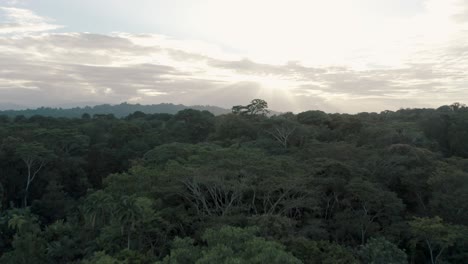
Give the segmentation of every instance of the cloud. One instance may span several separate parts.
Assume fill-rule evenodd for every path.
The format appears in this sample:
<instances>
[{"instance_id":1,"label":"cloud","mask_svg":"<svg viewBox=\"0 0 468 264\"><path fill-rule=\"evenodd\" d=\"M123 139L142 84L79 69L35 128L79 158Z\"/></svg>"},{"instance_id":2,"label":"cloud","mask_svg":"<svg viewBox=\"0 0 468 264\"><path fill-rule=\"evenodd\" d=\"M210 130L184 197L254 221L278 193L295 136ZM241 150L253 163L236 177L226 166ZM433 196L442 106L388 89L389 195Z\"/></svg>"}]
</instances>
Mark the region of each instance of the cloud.
<instances>
[{"instance_id":1,"label":"cloud","mask_svg":"<svg viewBox=\"0 0 468 264\"><path fill-rule=\"evenodd\" d=\"M51 24L49 19L44 18L39 16L35 14L31 11L26 9L11 7L0 7L0 18L2 18L0 25L0 34L24 33L33 32L40 32L54 30L62 27L62 26ZM10 1L9 4L16 4L16 1Z\"/></svg>"},{"instance_id":2,"label":"cloud","mask_svg":"<svg viewBox=\"0 0 468 264\"><path fill-rule=\"evenodd\" d=\"M3 0L6 2L4 2L6 5L15 6L23 3L25 1L23 0Z\"/></svg>"},{"instance_id":3,"label":"cloud","mask_svg":"<svg viewBox=\"0 0 468 264\"><path fill-rule=\"evenodd\" d=\"M454 3L455 7L456 6L455 10L456 9L455 13L453 16L454 19L459 23L464 23L468 22L468 1L464 0L456 0Z\"/></svg>"},{"instance_id":4,"label":"cloud","mask_svg":"<svg viewBox=\"0 0 468 264\"><path fill-rule=\"evenodd\" d=\"M26 9L2 7L0 11L7 15L0 27L0 103L5 102L21 105L34 106L95 102L118 103L125 101L144 103L156 103L167 102L189 104L208 104L226 107L246 103L254 98L262 98L268 101L271 108L281 111L301 111L311 109L319 109L332 112L349 112L393 110L403 107L433 107L458 101L468 102L468 33L463 30L465 23L460 17L466 9L459 8L442 11L443 15L454 29L441 41L428 41L416 45L417 41L434 39L442 33L424 35L411 45L403 41L401 45L409 49L406 56L399 56L396 63L389 66L386 61L373 53L383 54L393 46L389 44L382 49L370 49L362 54L365 67L357 67L355 62L323 65L312 65L297 61L282 63L266 63L247 56L230 53L212 44L190 40L180 40L157 34L135 34L125 33L97 34L70 32L66 33L49 32L60 27ZM431 17L444 21L435 10L442 0L429 0L427 15L413 19L409 29L403 29L403 36L412 36L419 24Z\"/></svg>"},{"instance_id":5,"label":"cloud","mask_svg":"<svg viewBox=\"0 0 468 264\"><path fill-rule=\"evenodd\" d=\"M151 45L144 45L134 40L139 36L127 35L105 35L81 33L43 33L38 35L0 38L0 97L11 103L36 106L62 103L97 102L118 103L124 101L147 103L169 102L191 104L213 104L227 107L248 102L251 98L263 98L269 102L271 107L283 111L299 111L315 108L330 111L350 112L367 111L379 111L385 108L396 109L413 105L432 106L467 99L466 86L468 78L460 65L452 64L454 60L468 59L468 53L456 50L449 50L440 57L439 63L407 64L403 68L359 70L344 66L309 67L296 62L279 65L259 63L246 59L226 60L175 48L172 44L157 41L161 36L145 37L155 42Z\"/></svg>"}]
</instances>

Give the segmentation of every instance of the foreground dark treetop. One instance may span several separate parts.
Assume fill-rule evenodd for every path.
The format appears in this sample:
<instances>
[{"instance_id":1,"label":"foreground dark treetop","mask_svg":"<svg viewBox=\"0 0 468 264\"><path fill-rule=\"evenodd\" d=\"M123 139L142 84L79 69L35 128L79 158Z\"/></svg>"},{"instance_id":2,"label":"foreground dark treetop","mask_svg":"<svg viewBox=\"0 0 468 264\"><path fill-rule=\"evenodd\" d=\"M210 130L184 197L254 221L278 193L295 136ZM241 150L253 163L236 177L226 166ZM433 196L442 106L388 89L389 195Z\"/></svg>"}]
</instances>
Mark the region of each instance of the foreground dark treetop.
<instances>
[{"instance_id":1,"label":"foreground dark treetop","mask_svg":"<svg viewBox=\"0 0 468 264\"><path fill-rule=\"evenodd\" d=\"M459 103L434 109L404 109L394 112L347 114L329 114L319 111L308 111L297 114L288 113L268 116L268 103L257 99L245 105L214 114L204 109L180 109L173 105L142 106L138 105L99 106L92 108L27 110L22 112L4 111L0 118L0 263L279 263L466 263L468 254L468 108Z\"/></svg>"}]
</instances>

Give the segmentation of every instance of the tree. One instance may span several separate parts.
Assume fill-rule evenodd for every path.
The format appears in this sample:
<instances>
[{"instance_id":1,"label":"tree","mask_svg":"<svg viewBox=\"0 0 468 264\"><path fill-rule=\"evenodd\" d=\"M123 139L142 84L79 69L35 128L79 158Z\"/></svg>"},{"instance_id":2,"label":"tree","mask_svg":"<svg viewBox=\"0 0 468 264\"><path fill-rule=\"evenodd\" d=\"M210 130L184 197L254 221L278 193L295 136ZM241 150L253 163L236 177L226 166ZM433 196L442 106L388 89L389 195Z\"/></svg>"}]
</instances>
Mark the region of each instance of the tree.
<instances>
[{"instance_id":1,"label":"tree","mask_svg":"<svg viewBox=\"0 0 468 264\"><path fill-rule=\"evenodd\" d=\"M192 109L185 109L180 111L174 116L170 125L171 135L176 138L176 141L183 142L189 142L194 143L203 141L207 138L210 133L214 131L215 126L214 121L214 115L207 111L200 111Z\"/></svg>"},{"instance_id":2,"label":"tree","mask_svg":"<svg viewBox=\"0 0 468 264\"><path fill-rule=\"evenodd\" d=\"M229 148L223 149L211 147L205 147L203 152L199 151L186 158L186 161L177 159L167 165L166 169L169 175L169 181L174 185L179 185L178 194L196 211L199 216L225 216L234 212L238 213L243 212L249 215L253 214L282 215L300 216L306 208L311 208L313 204L306 189L303 184L304 174L299 165L285 157L267 157L262 151L244 148ZM179 155L183 157L184 151ZM164 158L164 154L158 156Z\"/></svg>"},{"instance_id":3,"label":"tree","mask_svg":"<svg viewBox=\"0 0 468 264\"><path fill-rule=\"evenodd\" d=\"M196 263L196 261L202 257L202 249L194 245L195 241L190 238L182 238L176 237L171 244L171 250L170 255L166 256L162 262L158 262L157 264L177 264L192 263Z\"/></svg>"},{"instance_id":4,"label":"tree","mask_svg":"<svg viewBox=\"0 0 468 264\"><path fill-rule=\"evenodd\" d=\"M86 120L90 120L91 118L91 116L87 113L83 113L81 117L82 119Z\"/></svg>"},{"instance_id":5,"label":"tree","mask_svg":"<svg viewBox=\"0 0 468 264\"><path fill-rule=\"evenodd\" d=\"M207 171L203 170L199 173L198 171L192 172L196 175L183 179L182 182L188 190L182 194L187 200L191 202L199 215L217 215L224 216L229 214L235 206L241 204L242 195L246 188L243 182L240 182L232 177L233 175L227 172L221 172L212 173L208 177L204 176Z\"/></svg>"},{"instance_id":6,"label":"tree","mask_svg":"<svg viewBox=\"0 0 468 264\"><path fill-rule=\"evenodd\" d=\"M83 261L82 264L120 264L127 263L124 261L120 261L117 259L113 257L108 255L103 251L97 251L99 252L94 252L93 256Z\"/></svg>"},{"instance_id":7,"label":"tree","mask_svg":"<svg viewBox=\"0 0 468 264\"><path fill-rule=\"evenodd\" d=\"M63 191L63 187L55 181L51 180L48 184L44 191L44 193L41 198L36 200L31 203L31 211L36 214L40 216L40 220L45 223L50 223L54 222L59 219L65 219L70 210L72 209L76 202Z\"/></svg>"},{"instance_id":8,"label":"tree","mask_svg":"<svg viewBox=\"0 0 468 264\"><path fill-rule=\"evenodd\" d=\"M440 263L440 258L445 250L450 247L453 246L459 237L466 235L466 231L463 227L445 223L441 218L436 216L432 218L424 217L422 218L416 217L411 221L409 223L415 242L421 241L426 244L430 256L430 260L432 264Z\"/></svg>"},{"instance_id":9,"label":"tree","mask_svg":"<svg viewBox=\"0 0 468 264\"><path fill-rule=\"evenodd\" d=\"M463 159L453 159L446 162L439 162L434 172L429 179L428 183L432 190L433 190L431 199L429 203L432 214L440 216L444 219L448 219L455 224L466 224L468 217L468 196L468 173L467 173L461 169L457 163ZM449 164L448 162L455 164Z\"/></svg>"},{"instance_id":10,"label":"tree","mask_svg":"<svg viewBox=\"0 0 468 264\"><path fill-rule=\"evenodd\" d=\"M89 137L82 135L77 131L62 129L41 129L34 132L34 137L41 138L41 142L46 145L62 158L73 156L73 155L78 156L83 154L87 149L89 145Z\"/></svg>"},{"instance_id":11,"label":"tree","mask_svg":"<svg viewBox=\"0 0 468 264\"><path fill-rule=\"evenodd\" d=\"M404 202L409 211L420 211L424 213L428 212L427 204L430 196L430 191L428 183L429 176L435 171L434 154L426 149L420 148L405 144L393 144L385 150L378 165L375 173L379 180L383 183L392 191L398 194Z\"/></svg>"},{"instance_id":12,"label":"tree","mask_svg":"<svg viewBox=\"0 0 468 264\"><path fill-rule=\"evenodd\" d=\"M318 263L325 264L359 264L358 259L355 258L351 249L345 247L338 244L326 241L319 241L309 240L305 238L301 237L299 238L295 238L288 242L288 247L294 255L301 260L306 264L314 264Z\"/></svg>"},{"instance_id":13,"label":"tree","mask_svg":"<svg viewBox=\"0 0 468 264\"><path fill-rule=\"evenodd\" d=\"M89 224L93 229L97 226L101 226L109 222L113 210L114 204L113 198L108 194L102 190L99 190L89 195L84 202L81 207L82 212L87 224Z\"/></svg>"},{"instance_id":14,"label":"tree","mask_svg":"<svg viewBox=\"0 0 468 264\"><path fill-rule=\"evenodd\" d=\"M292 136L293 136L296 131L298 127L297 123L294 122L285 118L277 118L273 119L274 118L270 119L271 123L271 128L268 129L267 132L269 134L285 149L287 149Z\"/></svg>"},{"instance_id":15,"label":"tree","mask_svg":"<svg viewBox=\"0 0 468 264\"><path fill-rule=\"evenodd\" d=\"M2 208L3 206L2 202L4 199L5 191L2 183L0 183L0 211L4 208Z\"/></svg>"},{"instance_id":16,"label":"tree","mask_svg":"<svg viewBox=\"0 0 468 264\"><path fill-rule=\"evenodd\" d=\"M366 244L361 247L359 251L359 255L364 263L375 264L407 264L408 262L406 253L400 249L395 245L384 238L380 237L381 238L371 238Z\"/></svg>"},{"instance_id":17,"label":"tree","mask_svg":"<svg viewBox=\"0 0 468 264\"><path fill-rule=\"evenodd\" d=\"M39 143L34 142L32 143L24 143L19 146L16 150L17 155L18 155L27 167L27 178L24 197L23 203L26 208L28 201L29 189L31 184L35 179L38 174L44 167L54 156L52 152Z\"/></svg>"},{"instance_id":18,"label":"tree","mask_svg":"<svg viewBox=\"0 0 468 264\"><path fill-rule=\"evenodd\" d=\"M242 116L234 114L226 114L216 118L216 139L223 140L232 140L236 139L239 141L243 140L247 141L256 139L259 130L256 123L251 120L247 119Z\"/></svg>"},{"instance_id":19,"label":"tree","mask_svg":"<svg viewBox=\"0 0 468 264\"><path fill-rule=\"evenodd\" d=\"M232 113L240 115L254 116L255 115L265 115L269 113L270 111L266 108L268 108L268 103L265 101L261 99L253 99L250 104L249 104L245 106L240 105L234 106L232 108Z\"/></svg>"},{"instance_id":20,"label":"tree","mask_svg":"<svg viewBox=\"0 0 468 264\"><path fill-rule=\"evenodd\" d=\"M16 231L12 243L12 250L7 252L0 257L0 263L23 264L36 263L40 264L43 263L47 263L46 254L46 242L43 237L43 233L35 216L27 209L23 209L21 210L15 210L8 222L8 227Z\"/></svg>"},{"instance_id":21,"label":"tree","mask_svg":"<svg viewBox=\"0 0 468 264\"><path fill-rule=\"evenodd\" d=\"M132 233L136 231L136 228L139 223L146 218L148 218L154 214L151 207L151 202L148 198L131 196L123 196L117 204L113 213L114 218L120 226L122 233L126 232L127 238L127 249L130 249L131 245L131 237Z\"/></svg>"},{"instance_id":22,"label":"tree","mask_svg":"<svg viewBox=\"0 0 468 264\"><path fill-rule=\"evenodd\" d=\"M399 219L401 213L404 208L402 201L397 197L395 193L379 189L373 183L357 178L350 180L350 182L346 187L347 192L341 204L345 209L336 216L339 221L337 228L340 229L349 227L351 231L358 230L361 246L366 242L366 239L370 232L375 232L392 223Z\"/></svg>"},{"instance_id":23,"label":"tree","mask_svg":"<svg viewBox=\"0 0 468 264\"><path fill-rule=\"evenodd\" d=\"M298 264L302 262L291 254L285 251L285 247L277 242L266 240L255 235L257 229L253 228L245 228L245 229L234 227L226 226L219 229L209 229L204 232L202 238L207 246L193 246L193 240L187 239L182 240L177 238L169 256L165 257L162 263L181 263L193 263L200 264L223 263L227 264L232 263L260 264L264 263L279 264Z\"/></svg>"},{"instance_id":24,"label":"tree","mask_svg":"<svg viewBox=\"0 0 468 264\"><path fill-rule=\"evenodd\" d=\"M83 254L86 252L85 245L87 243L82 236L82 229L80 223L77 221L69 221L59 220L46 227L43 233L43 237L47 240L47 253L48 263L73 263L82 259Z\"/></svg>"},{"instance_id":25,"label":"tree","mask_svg":"<svg viewBox=\"0 0 468 264\"><path fill-rule=\"evenodd\" d=\"M308 111L297 114L297 119L299 123L309 125L320 126L324 126L328 124L331 120L331 119L325 112L321 111Z\"/></svg>"}]
</instances>

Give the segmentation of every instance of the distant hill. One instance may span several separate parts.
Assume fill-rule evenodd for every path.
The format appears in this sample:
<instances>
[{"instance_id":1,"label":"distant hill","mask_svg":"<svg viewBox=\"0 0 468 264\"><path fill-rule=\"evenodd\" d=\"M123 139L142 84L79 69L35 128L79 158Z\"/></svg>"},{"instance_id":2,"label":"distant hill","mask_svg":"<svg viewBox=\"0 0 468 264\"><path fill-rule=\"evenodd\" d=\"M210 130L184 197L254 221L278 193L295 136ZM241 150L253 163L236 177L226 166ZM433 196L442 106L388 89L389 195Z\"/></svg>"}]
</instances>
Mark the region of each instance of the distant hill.
<instances>
[{"instance_id":1,"label":"distant hill","mask_svg":"<svg viewBox=\"0 0 468 264\"><path fill-rule=\"evenodd\" d=\"M202 111L206 110L216 115L226 114L231 112L230 110L215 106L205 106L199 105L191 106L187 106L179 104L178 105L167 103L148 105L122 103L117 105L104 104L100 105L92 106L68 108L61 108L43 107L34 109L12 110L6 110L0 111L0 115L14 116L23 115L27 117L37 115L55 117L66 117L70 118L79 117L86 113L90 115L99 114L113 114L117 117L124 117L134 112L139 111L149 114L160 113L165 113L174 114L181 110L189 108Z\"/></svg>"},{"instance_id":2,"label":"distant hill","mask_svg":"<svg viewBox=\"0 0 468 264\"><path fill-rule=\"evenodd\" d=\"M27 108L25 107L20 105L4 102L0 102L0 111L5 110L19 110Z\"/></svg>"}]
</instances>

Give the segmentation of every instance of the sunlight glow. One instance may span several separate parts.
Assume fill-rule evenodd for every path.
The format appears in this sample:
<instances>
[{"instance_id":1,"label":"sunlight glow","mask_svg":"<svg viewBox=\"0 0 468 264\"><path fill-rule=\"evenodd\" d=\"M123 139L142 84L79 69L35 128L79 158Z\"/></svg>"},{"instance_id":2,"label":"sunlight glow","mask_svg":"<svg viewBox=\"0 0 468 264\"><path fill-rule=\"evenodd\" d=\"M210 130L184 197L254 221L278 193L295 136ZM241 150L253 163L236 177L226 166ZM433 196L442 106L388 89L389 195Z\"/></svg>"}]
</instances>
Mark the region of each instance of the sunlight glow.
<instances>
[{"instance_id":1,"label":"sunlight glow","mask_svg":"<svg viewBox=\"0 0 468 264\"><path fill-rule=\"evenodd\" d=\"M425 5L404 17L393 15L380 15L381 10L375 2L387 3L392 1L367 0L347 1L332 0L328 1L304 0L278 1L264 0L249 1L245 0L231 1L205 0L193 8L194 20L189 16L186 20L194 31L217 43L236 49L247 57L266 63L283 63L294 60L299 60L308 65L328 65L345 64L364 68L369 64L392 66L400 66L403 61L408 59L422 46L444 45L459 29L454 23L452 17L457 0L428 0Z\"/></svg>"}]
</instances>

